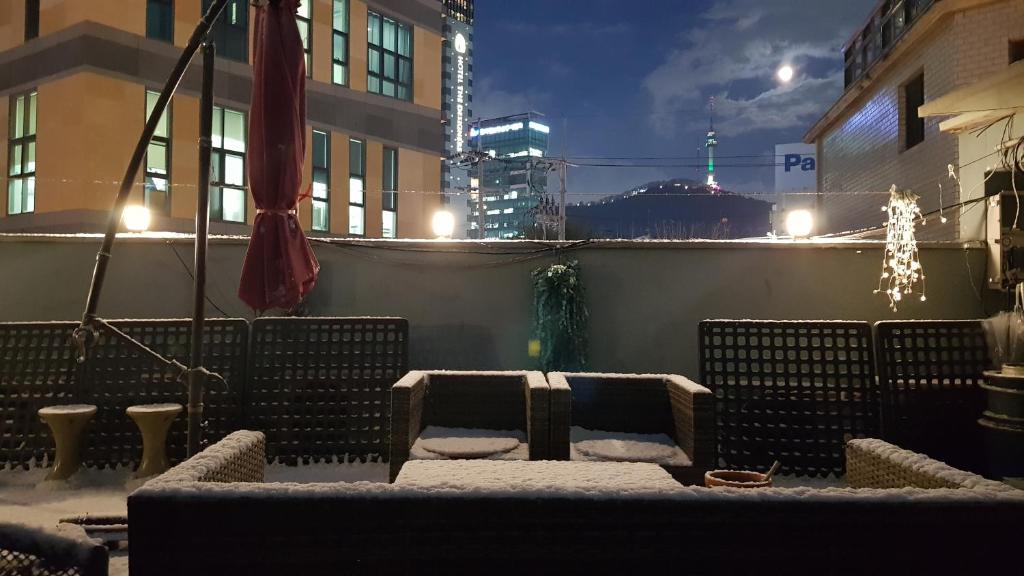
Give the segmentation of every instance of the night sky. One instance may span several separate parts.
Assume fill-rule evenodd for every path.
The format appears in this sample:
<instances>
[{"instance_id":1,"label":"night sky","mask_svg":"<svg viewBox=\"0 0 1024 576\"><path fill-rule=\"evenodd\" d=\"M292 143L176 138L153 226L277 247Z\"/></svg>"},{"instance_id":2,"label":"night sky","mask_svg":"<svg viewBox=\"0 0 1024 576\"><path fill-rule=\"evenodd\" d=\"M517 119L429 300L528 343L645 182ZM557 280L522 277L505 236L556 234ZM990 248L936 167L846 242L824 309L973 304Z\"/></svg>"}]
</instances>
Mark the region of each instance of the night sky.
<instances>
[{"instance_id":1,"label":"night sky","mask_svg":"<svg viewBox=\"0 0 1024 576\"><path fill-rule=\"evenodd\" d=\"M533 110L546 114L553 133L549 155L558 156L566 133L569 157L675 157L650 163L699 165L708 123L708 97L715 96L719 156L761 155L761 158L721 159L718 180L725 189L749 193L772 192L772 145L798 141L842 92L842 46L867 19L876 0L477 0L474 40L474 116L493 117ZM648 181L676 177L704 180L704 169L676 166L656 168L574 168L569 172L572 200L586 200L623 191ZM773 73L784 61L797 68L797 77L788 86L780 86ZM728 167L741 162L761 164L757 167Z\"/></svg>"}]
</instances>

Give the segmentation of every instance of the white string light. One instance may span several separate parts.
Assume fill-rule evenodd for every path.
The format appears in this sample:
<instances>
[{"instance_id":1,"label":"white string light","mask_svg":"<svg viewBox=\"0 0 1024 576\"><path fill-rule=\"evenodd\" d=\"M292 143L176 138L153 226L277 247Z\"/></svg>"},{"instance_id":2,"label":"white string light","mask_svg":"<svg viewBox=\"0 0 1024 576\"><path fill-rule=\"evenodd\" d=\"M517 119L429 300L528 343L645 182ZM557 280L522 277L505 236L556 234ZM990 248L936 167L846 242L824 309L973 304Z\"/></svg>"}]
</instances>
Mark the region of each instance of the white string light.
<instances>
[{"instance_id":1,"label":"white string light","mask_svg":"<svg viewBox=\"0 0 1024 576\"><path fill-rule=\"evenodd\" d=\"M924 271L920 262L915 233L915 221L923 216L917 202L920 197L908 190L898 190L894 184L890 190L889 204L882 207L882 211L887 213L889 218L886 227L886 244L881 275L878 288L873 293L885 292L888 297L892 311L896 311L904 296L912 295L915 290L920 290L920 301L926 301Z\"/></svg>"}]
</instances>

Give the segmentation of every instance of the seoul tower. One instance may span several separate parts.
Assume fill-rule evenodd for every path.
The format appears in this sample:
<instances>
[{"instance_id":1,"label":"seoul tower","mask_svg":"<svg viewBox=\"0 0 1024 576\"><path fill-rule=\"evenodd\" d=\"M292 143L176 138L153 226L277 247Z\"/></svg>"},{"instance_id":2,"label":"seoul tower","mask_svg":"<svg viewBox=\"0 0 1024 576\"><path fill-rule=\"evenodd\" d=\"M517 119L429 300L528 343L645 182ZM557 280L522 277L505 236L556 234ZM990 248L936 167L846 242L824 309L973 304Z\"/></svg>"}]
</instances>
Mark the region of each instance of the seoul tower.
<instances>
[{"instance_id":1,"label":"seoul tower","mask_svg":"<svg viewBox=\"0 0 1024 576\"><path fill-rule=\"evenodd\" d=\"M714 105L714 97L711 97L709 102L710 116L710 125L706 140L706 144L708 160L708 171L707 186L717 188L718 184L715 179L715 174L714 153L718 143L713 123Z\"/></svg>"}]
</instances>

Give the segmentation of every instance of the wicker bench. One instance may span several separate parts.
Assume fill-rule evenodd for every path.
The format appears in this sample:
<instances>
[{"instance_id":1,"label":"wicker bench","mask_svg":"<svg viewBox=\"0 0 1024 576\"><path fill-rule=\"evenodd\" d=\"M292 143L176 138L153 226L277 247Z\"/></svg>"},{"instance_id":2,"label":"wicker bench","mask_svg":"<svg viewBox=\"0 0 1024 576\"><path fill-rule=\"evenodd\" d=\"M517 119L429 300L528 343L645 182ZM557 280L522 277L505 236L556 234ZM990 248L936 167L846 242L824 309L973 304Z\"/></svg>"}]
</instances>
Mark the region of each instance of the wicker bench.
<instances>
[{"instance_id":1,"label":"wicker bench","mask_svg":"<svg viewBox=\"0 0 1024 576\"><path fill-rule=\"evenodd\" d=\"M1024 516L1024 496L986 484L964 489L711 489L682 486L624 493L612 485L559 490L519 490L507 484L471 490L365 483L312 485L202 482L198 479L254 478L245 462L262 462L260 436L246 433L213 447L214 455L187 461L129 496L131 572L148 576L246 574L439 574L523 571L543 573L743 573L820 572L836 574L891 573L977 573L1019 567L1019 519ZM884 443L855 443L858 462L850 467L892 466Z\"/></svg>"},{"instance_id":2,"label":"wicker bench","mask_svg":"<svg viewBox=\"0 0 1024 576\"><path fill-rule=\"evenodd\" d=\"M109 558L107 549L99 542L86 538L83 531L80 535L60 531L56 532L19 525L0 522L0 575L67 576L106 576L108 572Z\"/></svg>"}]
</instances>

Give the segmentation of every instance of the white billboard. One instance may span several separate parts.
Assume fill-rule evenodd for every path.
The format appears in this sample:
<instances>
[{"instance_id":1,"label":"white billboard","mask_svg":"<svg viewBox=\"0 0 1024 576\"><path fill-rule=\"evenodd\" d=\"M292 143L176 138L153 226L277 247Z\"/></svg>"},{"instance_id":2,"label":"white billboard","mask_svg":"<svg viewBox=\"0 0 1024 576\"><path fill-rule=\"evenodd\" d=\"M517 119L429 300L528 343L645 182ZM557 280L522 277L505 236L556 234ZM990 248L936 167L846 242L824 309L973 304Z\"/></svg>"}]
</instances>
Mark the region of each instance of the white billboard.
<instances>
[{"instance_id":1,"label":"white billboard","mask_svg":"<svg viewBox=\"0 0 1024 576\"><path fill-rule=\"evenodd\" d=\"M799 192L817 192L817 167L816 148L814 144L795 143L775 145L775 194L781 194Z\"/></svg>"}]
</instances>

